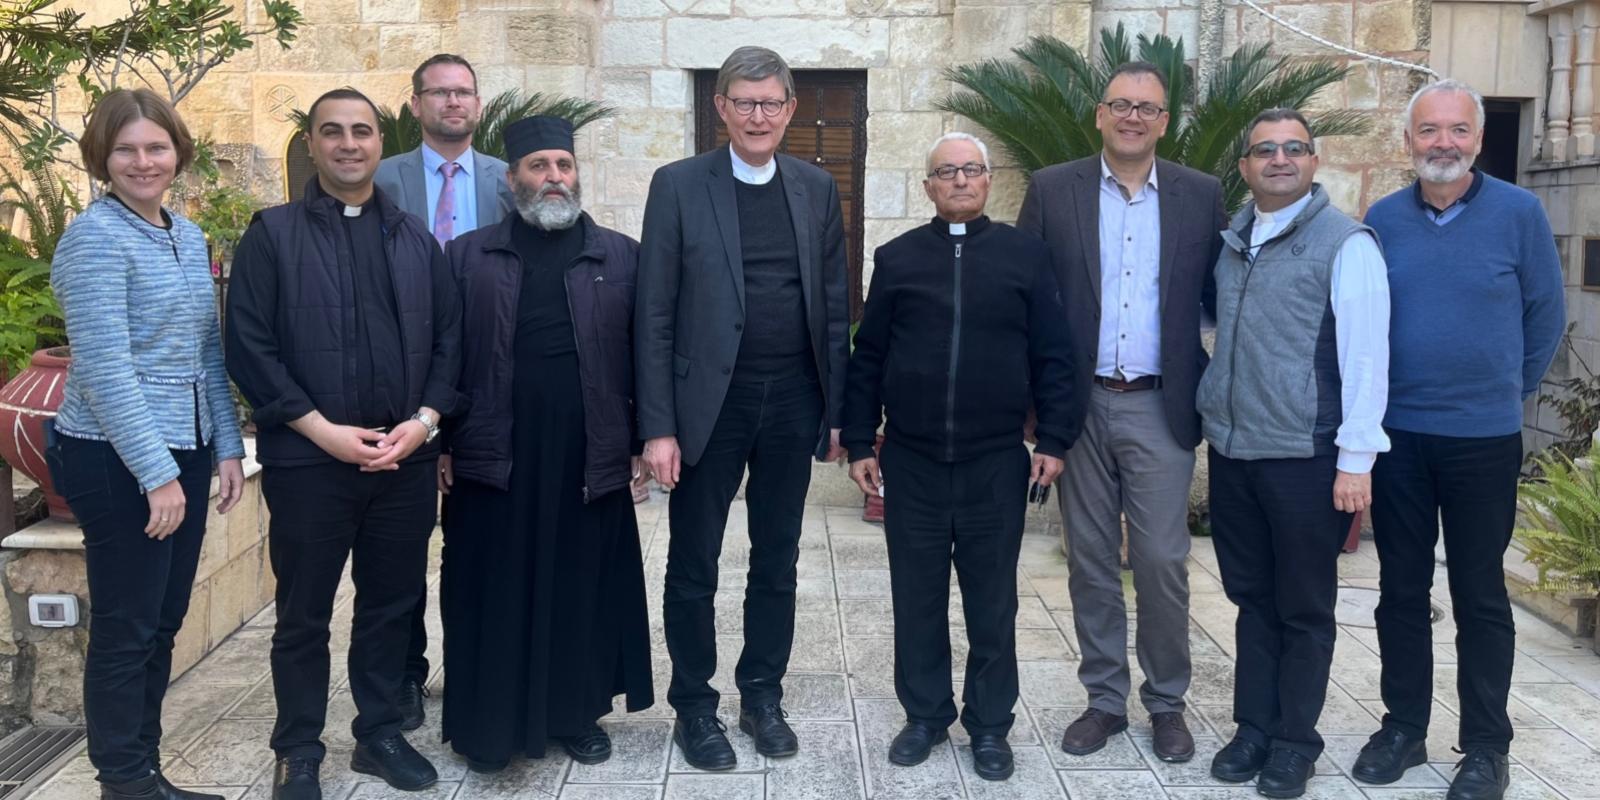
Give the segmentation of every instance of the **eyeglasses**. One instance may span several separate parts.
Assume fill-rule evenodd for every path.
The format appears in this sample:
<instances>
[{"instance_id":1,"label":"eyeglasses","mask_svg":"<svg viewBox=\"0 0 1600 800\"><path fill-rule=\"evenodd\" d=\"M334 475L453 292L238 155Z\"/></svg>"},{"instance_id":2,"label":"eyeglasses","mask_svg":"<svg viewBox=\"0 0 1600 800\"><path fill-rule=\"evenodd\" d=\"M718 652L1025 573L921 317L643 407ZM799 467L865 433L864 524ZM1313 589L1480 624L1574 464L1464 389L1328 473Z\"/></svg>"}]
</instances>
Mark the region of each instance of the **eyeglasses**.
<instances>
[{"instance_id":1,"label":"eyeglasses","mask_svg":"<svg viewBox=\"0 0 1600 800\"><path fill-rule=\"evenodd\" d=\"M448 101L453 99L468 100L478 97L476 89L452 88L444 88L436 87L421 90L417 95L436 101Z\"/></svg>"},{"instance_id":2,"label":"eyeglasses","mask_svg":"<svg viewBox=\"0 0 1600 800\"><path fill-rule=\"evenodd\" d=\"M988 166L974 162L968 162L959 166L947 164L934 168L927 173L928 177L933 177L946 181L954 180L958 172L969 178L975 178L988 173Z\"/></svg>"},{"instance_id":3,"label":"eyeglasses","mask_svg":"<svg viewBox=\"0 0 1600 800\"><path fill-rule=\"evenodd\" d=\"M1248 148L1247 153L1250 157L1258 159L1270 159L1281 149L1287 158L1298 158L1314 154L1314 144L1298 140L1290 140L1282 143L1267 141L1260 142Z\"/></svg>"},{"instance_id":4,"label":"eyeglasses","mask_svg":"<svg viewBox=\"0 0 1600 800\"><path fill-rule=\"evenodd\" d=\"M1100 103L1106 106L1112 115L1119 118L1126 118L1136 111L1139 118L1143 120L1154 120L1167 110L1163 107L1149 102L1136 103L1121 98Z\"/></svg>"},{"instance_id":5,"label":"eyeglasses","mask_svg":"<svg viewBox=\"0 0 1600 800\"><path fill-rule=\"evenodd\" d=\"M742 116L750 116L758 107L761 111L763 116L770 117L778 115L788 103L788 101L771 99L763 100L757 100L746 98L734 98L723 96L727 101L731 103L738 114Z\"/></svg>"}]
</instances>

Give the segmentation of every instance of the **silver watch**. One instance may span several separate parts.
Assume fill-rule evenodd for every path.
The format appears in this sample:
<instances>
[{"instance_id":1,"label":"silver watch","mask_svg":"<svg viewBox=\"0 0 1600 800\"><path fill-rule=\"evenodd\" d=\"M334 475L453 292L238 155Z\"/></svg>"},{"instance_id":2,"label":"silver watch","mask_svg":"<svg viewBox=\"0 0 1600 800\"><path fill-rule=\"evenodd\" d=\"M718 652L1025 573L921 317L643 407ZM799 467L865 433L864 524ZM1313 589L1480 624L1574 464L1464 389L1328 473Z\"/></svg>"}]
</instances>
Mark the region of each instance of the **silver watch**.
<instances>
[{"instance_id":1,"label":"silver watch","mask_svg":"<svg viewBox=\"0 0 1600 800\"><path fill-rule=\"evenodd\" d=\"M438 424L421 411L417 411L410 419L417 421L423 425L426 430L425 444L430 443L436 438L440 430Z\"/></svg>"}]
</instances>

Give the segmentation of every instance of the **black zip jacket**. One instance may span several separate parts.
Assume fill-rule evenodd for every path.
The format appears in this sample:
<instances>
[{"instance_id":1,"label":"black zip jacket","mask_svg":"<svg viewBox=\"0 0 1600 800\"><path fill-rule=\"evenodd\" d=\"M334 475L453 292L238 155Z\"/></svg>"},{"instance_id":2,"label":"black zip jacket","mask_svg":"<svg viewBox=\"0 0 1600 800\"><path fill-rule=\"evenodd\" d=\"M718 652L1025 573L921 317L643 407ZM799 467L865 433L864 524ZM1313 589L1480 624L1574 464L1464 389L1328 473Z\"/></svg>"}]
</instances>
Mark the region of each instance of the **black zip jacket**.
<instances>
[{"instance_id":1,"label":"black zip jacket","mask_svg":"<svg viewBox=\"0 0 1600 800\"><path fill-rule=\"evenodd\" d=\"M938 219L902 235L875 250L873 278L848 369L842 440L852 462L870 457L883 412L887 414L886 438L942 463L961 461L1021 443L1030 403L1037 413L1037 452L1062 458L1079 434L1073 402L1071 350L1064 311L1045 242L982 216L965 224L966 235L952 236L949 224Z\"/></svg>"}]
</instances>

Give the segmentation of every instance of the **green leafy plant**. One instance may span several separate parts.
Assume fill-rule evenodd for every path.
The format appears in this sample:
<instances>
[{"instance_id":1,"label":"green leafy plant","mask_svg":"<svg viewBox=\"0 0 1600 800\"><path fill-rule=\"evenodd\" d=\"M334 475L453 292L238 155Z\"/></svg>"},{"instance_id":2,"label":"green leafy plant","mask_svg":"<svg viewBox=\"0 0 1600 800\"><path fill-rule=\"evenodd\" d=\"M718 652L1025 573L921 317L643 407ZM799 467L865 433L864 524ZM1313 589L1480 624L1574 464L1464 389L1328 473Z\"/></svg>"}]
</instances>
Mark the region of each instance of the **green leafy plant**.
<instances>
[{"instance_id":1,"label":"green leafy plant","mask_svg":"<svg viewBox=\"0 0 1600 800\"><path fill-rule=\"evenodd\" d=\"M205 234L214 260L221 262L230 259L253 215L265 205L248 191L219 181L209 181L196 202L194 212L188 216Z\"/></svg>"},{"instance_id":2,"label":"green leafy plant","mask_svg":"<svg viewBox=\"0 0 1600 800\"><path fill-rule=\"evenodd\" d=\"M1572 335L1577 323L1570 323L1563 340L1569 359L1568 364L1574 366L1573 375L1558 384L1561 392L1540 394L1538 402L1555 410L1563 422L1565 439L1552 445L1552 449L1570 458L1576 458L1589 451L1594 433L1600 428L1600 376L1596 375L1572 344Z\"/></svg>"},{"instance_id":3,"label":"green leafy plant","mask_svg":"<svg viewBox=\"0 0 1600 800\"><path fill-rule=\"evenodd\" d=\"M62 321L62 313L49 284L50 264L27 254L25 244L6 236L7 240L0 248L0 308L0 372L7 376L14 376L26 367L35 350L64 343L65 332Z\"/></svg>"},{"instance_id":4,"label":"green leafy plant","mask_svg":"<svg viewBox=\"0 0 1600 800\"><path fill-rule=\"evenodd\" d=\"M530 116L548 115L568 119L577 130L590 123L614 116L617 109L602 103L564 95L536 92L525 95L519 91L511 90L495 96L485 104L473 141L473 149L498 157L504 153L504 128L511 123ZM380 132L383 136L383 158L415 150L422 142L421 124L408 105L401 105L397 113L384 106L378 106ZM297 110L292 113L295 124L303 133L310 122L305 112Z\"/></svg>"},{"instance_id":5,"label":"green leafy plant","mask_svg":"<svg viewBox=\"0 0 1600 800\"><path fill-rule=\"evenodd\" d=\"M1521 484L1519 495L1522 524L1515 531L1515 536L1527 549L1527 559L1539 569L1539 578L1534 590L1552 593L1581 593L1593 596L1600 592L1600 469L1591 461L1600 456L1600 446L1589 450L1590 463L1581 463L1561 452L1548 452L1535 460L1543 477Z\"/></svg>"},{"instance_id":6,"label":"green leafy plant","mask_svg":"<svg viewBox=\"0 0 1600 800\"><path fill-rule=\"evenodd\" d=\"M1025 173L1100 152L1101 136L1093 121L1114 67L1136 59L1152 62L1168 77L1169 130L1156 146L1158 156L1216 176L1223 184L1229 209L1241 207L1248 191L1236 167L1248 122L1260 111L1275 107L1303 108L1320 90L1343 81L1350 68L1329 60L1274 57L1266 44L1242 46L1221 64L1206 87L1193 86L1182 40L1140 34L1134 43L1120 23L1114 31L1102 29L1098 61L1093 62L1059 39L1042 35L1013 50L1015 60L996 59L949 68L945 76L962 89L938 103L940 109L961 114L986 128ZM1338 110L1308 115L1315 137L1366 133L1370 121L1359 111Z\"/></svg>"}]
</instances>

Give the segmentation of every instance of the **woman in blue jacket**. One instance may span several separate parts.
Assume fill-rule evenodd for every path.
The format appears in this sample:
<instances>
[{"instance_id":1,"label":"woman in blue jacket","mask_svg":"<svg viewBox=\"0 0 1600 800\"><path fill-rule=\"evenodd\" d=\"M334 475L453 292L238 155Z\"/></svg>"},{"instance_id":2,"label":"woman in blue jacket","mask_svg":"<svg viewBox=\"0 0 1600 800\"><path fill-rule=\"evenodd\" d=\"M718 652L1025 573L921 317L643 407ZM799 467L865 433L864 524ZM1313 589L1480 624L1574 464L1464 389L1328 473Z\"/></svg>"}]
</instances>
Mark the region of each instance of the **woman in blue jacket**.
<instances>
[{"instance_id":1,"label":"woman in blue jacket","mask_svg":"<svg viewBox=\"0 0 1600 800\"><path fill-rule=\"evenodd\" d=\"M142 88L109 92L92 112L80 145L86 168L108 191L75 218L61 239L52 264L51 282L63 309L73 360L55 426L58 436L52 451L60 479L58 485L83 529L90 600L90 638L85 670L84 702L91 761L98 770L102 799L206 800L217 797L178 790L160 772L161 705L170 677L173 642L186 614L202 543L213 464L220 478L219 513L226 513L241 497L243 445L225 372L206 244L198 226L161 205L166 191L194 156L194 142L171 104Z\"/></svg>"}]
</instances>

